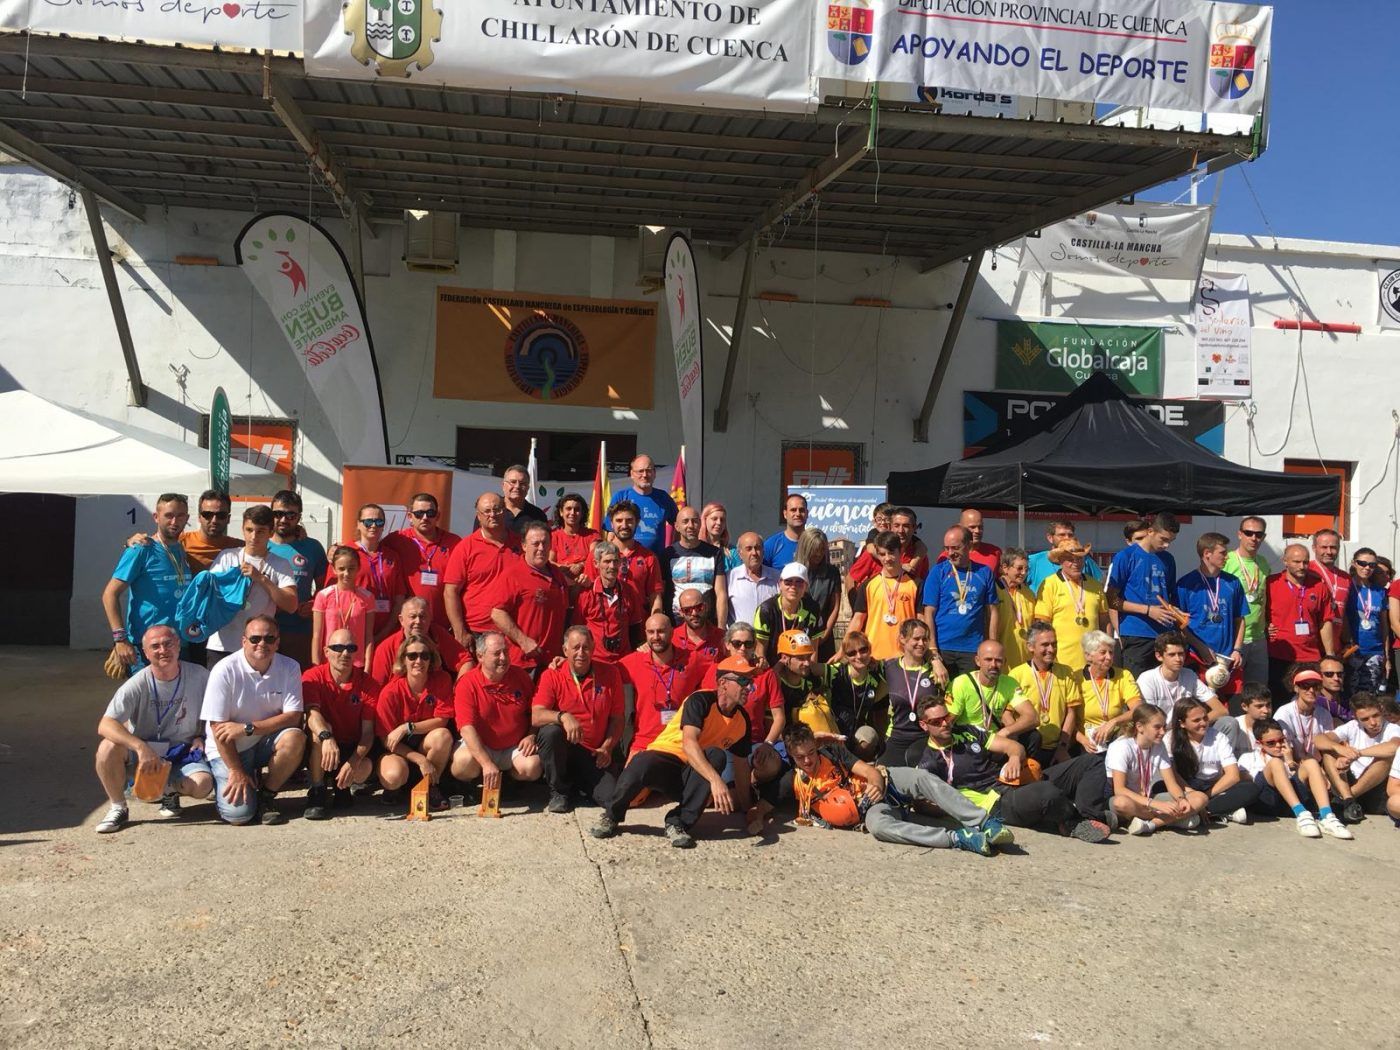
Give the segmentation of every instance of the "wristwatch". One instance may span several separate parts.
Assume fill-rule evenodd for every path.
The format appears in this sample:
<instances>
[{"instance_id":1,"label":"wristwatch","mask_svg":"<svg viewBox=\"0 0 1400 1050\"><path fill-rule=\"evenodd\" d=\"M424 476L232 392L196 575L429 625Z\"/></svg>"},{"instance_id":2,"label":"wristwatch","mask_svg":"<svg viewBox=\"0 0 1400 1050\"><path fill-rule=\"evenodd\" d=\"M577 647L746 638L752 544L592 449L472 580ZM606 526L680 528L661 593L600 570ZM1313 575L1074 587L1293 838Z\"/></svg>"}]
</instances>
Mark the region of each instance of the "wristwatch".
<instances>
[{"instance_id":1,"label":"wristwatch","mask_svg":"<svg viewBox=\"0 0 1400 1050\"><path fill-rule=\"evenodd\" d=\"M411 721L406 722L407 735L411 737L415 735L414 723Z\"/></svg>"},{"instance_id":2,"label":"wristwatch","mask_svg":"<svg viewBox=\"0 0 1400 1050\"><path fill-rule=\"evenodd\" d=\"M244 724L244 732L246 736L253 736L255 732L255 727L253 722L248 722Z\"/></svg>"},{"instance_id":3,"label":"wristwatch","mask_svg":"<svg viewBox=\"0 0 1400 1050\"><path fill-rule=\"evenodd\" d=\"M317 740L323 742L333 738L333 732L329 730L322 730L317 735Z\"/></svg>"}]
</instances>

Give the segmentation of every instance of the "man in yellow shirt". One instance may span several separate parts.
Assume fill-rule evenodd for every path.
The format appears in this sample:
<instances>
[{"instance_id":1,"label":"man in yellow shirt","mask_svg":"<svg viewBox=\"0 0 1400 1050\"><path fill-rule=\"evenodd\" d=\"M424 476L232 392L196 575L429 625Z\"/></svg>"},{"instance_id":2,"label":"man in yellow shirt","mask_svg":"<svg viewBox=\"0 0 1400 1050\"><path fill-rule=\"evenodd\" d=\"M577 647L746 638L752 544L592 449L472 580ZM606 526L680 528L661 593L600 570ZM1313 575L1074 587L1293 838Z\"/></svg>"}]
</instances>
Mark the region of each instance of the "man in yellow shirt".
<instances>
[{"instance_id":1,"label":"man in yellow shirt","mask_svg":"<svg viewBox=\"0 0 1400 1050\"><path fill-rule=\"evenodd\" d=\"M1030 660L1014 669L1009 674L1036 708L1040 738L1039 753L1027 751L1044 766L1066 761L1077 731L1082 712L1082 700L1071 669L1057 660L1057 639L1054 627L1043 621L1037 621L1031 625L1027 642Z\"/></svg>"}]
</instances>

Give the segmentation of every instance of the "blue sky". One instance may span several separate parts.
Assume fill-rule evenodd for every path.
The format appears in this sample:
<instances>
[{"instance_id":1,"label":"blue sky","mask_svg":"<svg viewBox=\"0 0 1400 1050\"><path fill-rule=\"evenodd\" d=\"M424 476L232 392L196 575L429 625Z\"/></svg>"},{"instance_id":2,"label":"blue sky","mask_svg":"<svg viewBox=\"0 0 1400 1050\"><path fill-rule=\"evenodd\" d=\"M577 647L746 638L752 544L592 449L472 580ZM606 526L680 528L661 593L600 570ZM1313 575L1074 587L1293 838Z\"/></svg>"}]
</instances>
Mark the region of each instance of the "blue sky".
<instances>
[{"instance_id":1,"label":"blue sky","mask_svg":"<svg viewBox=\"0 0 1400 1050\"><path fill-rule=\"evenodd\" d=\"M1400 229L1390 192L1400 167L1400 143L1394 118L1400 59L1400 4L1393 0L1277 0L1274 18L1270 133L1268 149L1260 159L1225 172L1213 228L1218 232L1260 234L1268 232L1241 172L1245 172L1277 236L1384 244L1400 243ZM1143 195L1151 200L1171 200L1186 188L1183 182ZM1215 195L1214 179L1200 186L1199 202L1208 204Z\"/></svg>"}]
</instances>

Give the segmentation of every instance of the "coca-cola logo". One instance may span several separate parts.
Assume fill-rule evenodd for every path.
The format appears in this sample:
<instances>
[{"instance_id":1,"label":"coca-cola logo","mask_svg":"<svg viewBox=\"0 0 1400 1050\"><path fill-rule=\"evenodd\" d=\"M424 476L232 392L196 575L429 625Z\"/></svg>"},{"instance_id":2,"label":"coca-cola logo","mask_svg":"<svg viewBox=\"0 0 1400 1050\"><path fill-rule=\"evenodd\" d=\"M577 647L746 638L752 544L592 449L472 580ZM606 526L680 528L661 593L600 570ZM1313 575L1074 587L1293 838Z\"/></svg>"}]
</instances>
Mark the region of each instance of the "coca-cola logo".
<instances>
[{"instance_id":1,"label":"coca-cola logo","mask_svg":"<svg viewBox=\"0 0 1400 1050\"><path fill-rule=\"evenodd\" d=\"M360 331L354 326L346 322L337 332L308 346L303 353L308 366L315 366L325 362L340 350L360 338Z\"/></svg>"}]
</instances>

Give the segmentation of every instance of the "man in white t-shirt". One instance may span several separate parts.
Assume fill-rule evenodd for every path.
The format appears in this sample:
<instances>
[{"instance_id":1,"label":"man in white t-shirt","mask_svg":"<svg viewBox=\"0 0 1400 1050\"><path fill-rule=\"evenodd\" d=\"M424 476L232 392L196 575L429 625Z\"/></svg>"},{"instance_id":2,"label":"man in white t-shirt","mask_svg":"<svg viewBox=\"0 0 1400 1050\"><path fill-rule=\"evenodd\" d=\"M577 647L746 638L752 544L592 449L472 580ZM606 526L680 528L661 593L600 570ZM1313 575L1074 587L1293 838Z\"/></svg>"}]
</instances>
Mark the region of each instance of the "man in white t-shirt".
<instances>
[{"instance_id":1,"label":"man in white t-shirt","mask_svg":"<svg viewBox=\"0 0 1400 1050\"><path fill-rule=\"evenodd\" d=\"M147 665L120 685L99 721L98 732L101 739L96 751L95 768L110 803L109 811L95 829L101 834L116 832L128 822L129 813L124 791L129 770L148 770L167 759L172 766L158 813L165 818L179 817L181 796L205 800L213 787L212 773L203 753L200 715L208 673L201 665L179 661L180 637L168 624L148 627L141 640Z\"/></svg>"},{"instance_id":2,"label":"man in white t-shirt","mask_svg":"<svg viewBox=\"0 0 1400 1050\"><path fill-rule=\"evenodd\" d=\"M239 648L245 625L251 617L274 614L279 610L288 613L295 611L298 605L295 575L291 564L268 549L274 522L271 510L265 506L259 505L246 509L243 516L244 546L223 551L211 562L210 571L215 573L237 566L250 582L243 609L227 624L211 634L207 641L207 663L210 668Z\"/></svg>"},{"instance_id":3,"label":"man in white t-shirt","mask_svg":"<svg viewBox=\"0 0 1400 1050\"><path fill-rule=\"evenodd\" d=\"M277 654L279 635L275 619L269 615L252 616L244 627L241 650L220 663L210 672L201 716L207 724L206 749L217 790L215 798L220 818L233 825L249 824L260 811L262 824L281 824L287 819L274 807L277 792L300 765L306 740L301 730L303 708L300 667L293 659ZM259 786L258 773L266 767Z\"/></svg>"},{"instance_id":4,"label":"man in white t-shirt","mask_svg":"<svg viewBox=\"0 0 1400 1050\"><path fill-rule=\"evenodd\" d=\"M1316 741L1325 771L1340 804L1333 806L1348 823L1357 823L1368 813L1379 814L1385 812L1389 768L1400 747L1400 727L1386 720L1379 702L1374 694L1363 691L1352 694L1351 705L1355 718L1323 733Z\"/></svg>"},{"instance_id":5,"label":"man in white t-shirt","mask_svg":"<svg viewBox=\"0 0 1400 1050\"><path fill-rule=\"evenodd\" d=\"M1195 698L1208 708L1208 720L1236 747L1240 730L1239 724L1226 716L1228 712L1216 695L1193 670L1185 667L1187 644L1184 637L1178 632L1166 632L1156 638L1154 644L1157 666L1139 675L1136 680L1144 702L1151 703L1162 709L1166 716L1169 728L1173 723L1173 714L1176 703L1187 698Z\"/></svg>"}]
</instances>

